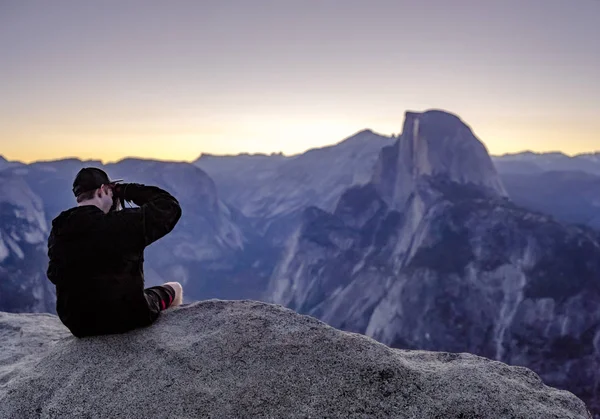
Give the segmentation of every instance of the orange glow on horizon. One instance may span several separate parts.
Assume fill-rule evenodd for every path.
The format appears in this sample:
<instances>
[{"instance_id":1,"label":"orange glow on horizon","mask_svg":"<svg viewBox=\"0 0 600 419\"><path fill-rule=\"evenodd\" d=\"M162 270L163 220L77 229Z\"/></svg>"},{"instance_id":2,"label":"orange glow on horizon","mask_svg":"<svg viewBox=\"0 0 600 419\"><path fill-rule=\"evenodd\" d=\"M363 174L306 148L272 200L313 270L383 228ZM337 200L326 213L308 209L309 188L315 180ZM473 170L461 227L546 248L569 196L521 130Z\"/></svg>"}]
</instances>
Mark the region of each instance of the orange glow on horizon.
<instances>
[{"instance_id":1,"label":"orange glow on horizon","mask_svg":"<svg viewBox=\"0 0 600 419\"><path fill-rule=\"evenodd\" d=\"M170 161L193 161L203 153L211 154L232 155L243 153L283 153L287 155L299 154L311 148L328 146L337 143L363 129L370 129L382 135L400 134L401 124L384 123L373 126L344 123L293 123L287 121L278 126L259 129L224 131L220 133L186 132L160 132L156 134L138 135L124 131L122 135L115 135L111 141L99 133L81 133L63 134L52 136L47 133L34 138L43 145L35 148L22 149L18 146L24 139L17 135L17 140L0 148L0 154L7 159L27 163L68 158L77 158L83 160L99 160L106 164L129 157ZM490 154L495 155L525 151L543 152L560 151L568 155L599 151L589 147L597 138L595 132L579 132L577 138L570 138L571 133L568 128L547 127L543 129L491 123L469 124L478 138L485 144ZM86 141L78 140L85 137Z\"/></svg>"}]
</instances>

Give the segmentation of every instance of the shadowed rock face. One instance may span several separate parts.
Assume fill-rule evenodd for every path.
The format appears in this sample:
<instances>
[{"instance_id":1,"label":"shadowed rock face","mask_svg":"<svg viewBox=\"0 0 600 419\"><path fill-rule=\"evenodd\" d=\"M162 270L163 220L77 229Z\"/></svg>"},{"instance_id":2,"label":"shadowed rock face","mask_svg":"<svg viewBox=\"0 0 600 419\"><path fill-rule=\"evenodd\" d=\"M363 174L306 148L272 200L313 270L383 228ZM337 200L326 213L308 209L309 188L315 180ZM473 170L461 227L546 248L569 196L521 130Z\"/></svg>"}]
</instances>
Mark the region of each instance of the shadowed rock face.
<instances>
[{"instance_id":1,"label":"shadowed rock face","mask_svg":"<svg viewBox=\"0 0 600 419\"><path fill-rule=\"evenodd\" d=\"M272 301L316 317L335 327L364 334L393 347L471 353L531 368L550 384L574 392L600 414L600 308L593 302L600 300L600 235L593 230L560 224L548 216L522 209L509 201L484 149L472 142L477 141L455 116L426 113L417 115L408 114L404 132L395 147L383 148L372 184L351 188L342 196L333 214L311 208L305 211L302 224L272 276L268 298ZM441 154L448 156L449 162L437 165ZM452 154L461 148L467 156Z\"/></svg>"},{"instance_id":2,"label":"shadowed rock face","mask_svg":"<svg viewBox=\"0 0 600 419\"><path fill-rule=\"evenodd\" d=\"M53 315L0 314L0 417L12 418L29 417L49 418L94 415L100 417L291 417L500 418L591 418L584 404L570 393L545 386L537 375L526 368L514 367L472 355L391 349L364 336L339 331L313 318L300 315L281 307L252 301L230 301L211 300L165 311L154 325L127 334L79 339L70 336Z\"/></svg>"}]
</instances>

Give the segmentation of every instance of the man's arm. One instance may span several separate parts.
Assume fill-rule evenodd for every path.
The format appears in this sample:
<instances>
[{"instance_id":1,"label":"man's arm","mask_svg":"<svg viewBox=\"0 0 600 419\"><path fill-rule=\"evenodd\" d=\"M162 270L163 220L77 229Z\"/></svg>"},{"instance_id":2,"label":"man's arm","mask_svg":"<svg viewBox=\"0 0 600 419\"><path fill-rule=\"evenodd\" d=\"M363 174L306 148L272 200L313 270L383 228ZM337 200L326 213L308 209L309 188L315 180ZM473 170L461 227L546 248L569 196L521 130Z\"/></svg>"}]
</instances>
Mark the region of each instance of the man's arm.
<instances>
[{"instance_id":1,"label":"man's arm","mask_svg":"<svg viewBox=\"0 0 600 419\"><path fill-rule=\"evenodd\" d=\"M117 237L124 242L114 244L129 247L144 247L149 245L172 231L182 214L180 205L176 198L164 190L155 186L149 186L141 184L130 183L119 185L119 189L115 192L117 196L121 196L127 201L131 201L140 208L129 208L107 214L106 219L107 227L113 237Z\"/></svg>"}]
</instances>

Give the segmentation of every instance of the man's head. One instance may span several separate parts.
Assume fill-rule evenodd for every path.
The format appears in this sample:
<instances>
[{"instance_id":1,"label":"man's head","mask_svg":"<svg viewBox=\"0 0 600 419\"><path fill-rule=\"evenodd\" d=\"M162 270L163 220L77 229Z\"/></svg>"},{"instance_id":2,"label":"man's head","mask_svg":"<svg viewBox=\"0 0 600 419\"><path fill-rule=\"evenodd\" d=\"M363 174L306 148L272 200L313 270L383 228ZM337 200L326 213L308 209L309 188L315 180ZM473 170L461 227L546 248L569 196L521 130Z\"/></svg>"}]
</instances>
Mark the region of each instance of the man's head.
<instances>
[{"instance_id":1,"label":"man's head","mask_svg":"<svg viewBox=\"0 0 600 419\"><path fill-rule=\"evenodd\" d=\"M115 183L121 180L111 181L106 173L100 169L92 167L88 167L80 170L77 175L73 183L73 191L79 206L88 205L94 205L101 209L104 213L108 213L116 204L116 200L113 194L113 190Z\"/></svg>"}]
</instances>

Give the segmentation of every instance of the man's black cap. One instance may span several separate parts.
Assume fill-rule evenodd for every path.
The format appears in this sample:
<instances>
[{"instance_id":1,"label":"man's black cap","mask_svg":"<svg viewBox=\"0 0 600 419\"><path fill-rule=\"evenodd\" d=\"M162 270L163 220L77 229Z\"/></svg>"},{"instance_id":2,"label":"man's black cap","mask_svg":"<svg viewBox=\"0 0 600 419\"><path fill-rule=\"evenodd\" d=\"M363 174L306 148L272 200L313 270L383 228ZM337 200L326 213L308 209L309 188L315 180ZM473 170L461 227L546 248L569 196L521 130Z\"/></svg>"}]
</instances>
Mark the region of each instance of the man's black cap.
<instances>
[{"instance_id":1,"label":"man's black cap","mask_svg":"<svg viewBox=\"0 0 600 419\"><path fill-rule=\"evenodd\" d=\"M113 184L122 181L122 179L114 180L110 180L106 172L100 169L92 167L86 167L79 171L73 183L73 192L76 197L82 193L100 188L103 185Z\"/></svg>"}]
</instances>

